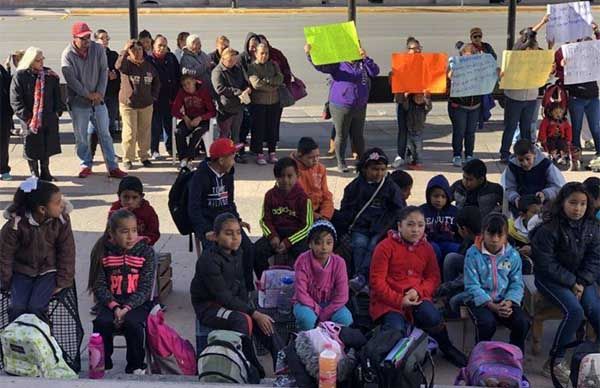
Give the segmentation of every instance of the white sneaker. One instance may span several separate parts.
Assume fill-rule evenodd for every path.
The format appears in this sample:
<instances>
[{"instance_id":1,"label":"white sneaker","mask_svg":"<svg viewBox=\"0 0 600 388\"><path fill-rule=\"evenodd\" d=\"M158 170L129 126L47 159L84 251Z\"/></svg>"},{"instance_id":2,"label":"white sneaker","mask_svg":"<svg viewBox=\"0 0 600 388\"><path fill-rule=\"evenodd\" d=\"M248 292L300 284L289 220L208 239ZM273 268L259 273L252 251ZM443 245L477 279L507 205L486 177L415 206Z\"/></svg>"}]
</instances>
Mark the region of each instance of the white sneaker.
<instances>
[{"instance_id":1,"label":"white sneaker","mask_svg":"<svg viewBox=\"0 0 600 388\"><path fill-rule=\"evenodd\" d=\"M144 375L146 374L146 370L144 369L137 369L132 372L133 375Z\"/></svg>"},{"instance_id":2,"label":"white sneaker","mask_svg":"<svg viewBox=\"0 0 600 388\"><path fill-rule=\"evenodd\" d=\"M400 156L396 156L396 157L392 164L392 167L396 169L405 164L405 163L404 159Z\"/></svg>"},{"instance_id":3,"label":"white sneaker","mask_svg":"<svg viewBox=\"0 0 600 388\"><path fill-rule=\"evenodd\" d=\"M161 157L160 153L156 152L154 152L153 154L152 152L151 159L156 160L160 160L161 158Z\"/></svg>"},{"instance_id":4,"label":"white sneaker","mask_svg":"<svg viewBox=\"0 0 600 388\"><path fill-rule=\"evenodd\" d=\"M188 160L185 159L181 161L180 164L180 168L184 168L188 167Z\"/></svg>"}]
</instances>

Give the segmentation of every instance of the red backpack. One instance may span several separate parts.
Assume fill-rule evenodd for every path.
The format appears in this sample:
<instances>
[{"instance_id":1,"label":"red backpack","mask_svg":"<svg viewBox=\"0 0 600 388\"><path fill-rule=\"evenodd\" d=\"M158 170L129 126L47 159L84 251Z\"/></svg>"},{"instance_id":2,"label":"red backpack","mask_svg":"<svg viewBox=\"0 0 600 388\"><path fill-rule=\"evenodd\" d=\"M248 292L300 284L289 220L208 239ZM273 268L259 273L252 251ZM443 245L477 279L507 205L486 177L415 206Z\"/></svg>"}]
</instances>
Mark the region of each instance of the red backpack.
<instances>
[{"instance_id":1,"label":"red backpack","mask_svg":"<svg viewBox=\"0 0 600 388\"><path fill-rule=\"evenodd\" d=\"M562 107L566 113L568 106L568 96L567 92L563 86L556 82L555 84L547 87L544 93L542 101L543 113L543 117L549 117L550 115L549 109L552 104L557 103Z\"/></svg>"}]
</instances>

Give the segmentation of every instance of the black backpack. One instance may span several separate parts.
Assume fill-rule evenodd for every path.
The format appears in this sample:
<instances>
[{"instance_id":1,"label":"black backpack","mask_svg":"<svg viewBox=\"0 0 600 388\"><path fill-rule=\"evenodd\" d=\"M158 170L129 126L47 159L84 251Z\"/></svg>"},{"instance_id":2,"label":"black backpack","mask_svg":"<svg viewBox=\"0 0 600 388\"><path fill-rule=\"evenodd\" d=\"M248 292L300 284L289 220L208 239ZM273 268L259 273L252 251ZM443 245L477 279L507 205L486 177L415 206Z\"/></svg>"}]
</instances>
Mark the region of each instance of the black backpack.
<instances>
[{"instance_id":1,"label":"black backpack","mask_svg":"<svg viewBox=\"0 0 600 388\"><path fill-rule=\"evenodd\" d=\"M189 196L188 189L189 183L194 173L188 167L182 167L178 174L178 175L169 192L168 207L173 220L177 228L181 235L191 235L193 232L193 227L188 214L188 208Z\"/></svg>"}]
</instances>

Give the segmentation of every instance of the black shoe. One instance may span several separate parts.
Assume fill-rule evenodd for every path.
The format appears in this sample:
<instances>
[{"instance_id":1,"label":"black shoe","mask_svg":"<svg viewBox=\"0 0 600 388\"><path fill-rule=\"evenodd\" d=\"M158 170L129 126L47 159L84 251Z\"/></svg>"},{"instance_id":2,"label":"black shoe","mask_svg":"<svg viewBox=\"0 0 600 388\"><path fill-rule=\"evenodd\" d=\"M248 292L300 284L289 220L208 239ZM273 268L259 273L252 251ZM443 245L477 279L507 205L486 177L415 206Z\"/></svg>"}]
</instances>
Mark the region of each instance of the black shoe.
<instances>
[{"instance_id":1,"label":"black shoe","mask_svg":"<svg viewBox=\"0 0 600 388\"><path fill-rule=\"evenodd\" d=\"M153 166L152 162L149 160L144 160L142 163L143 167L149 168Z\"/></svg>"},{"instance_id":2,"label":"black shoe","mask_svg":"<svg viewBox=\"0 0 600 388\"><path fill-rule=\"evenodd\" d=\"M113 367L113 363L111 358L105 358L105 365L104 369L107 370L111 370Z\"/></svg>"},{"instance_id":3,"label":"black shoe","mask_svg":"<svg viewBox=\"0 0 600 388\"><path fill-rule=\"evenodd\" d=\"M49 174L41 174L40 176L40 180L43 180L49 182L56 182L57 180L56 178Z\"/></svg>"},{"instance_id":4,"label":"black shoe","mask_svg":"<svg viewBox=\"0 0 600 388\"><path fill-rule=\"evenodd\" d=\"M123 163L123 166L124 170L128 171L133 169L133 165L132 162L128 161L127 161Z\"/></svg>"},{"instance_id":5,"label":"black shoe","mask_svg":"<svg viewBox=\"0 0 600 388\"><path fill-rule=\"evenodd\" d=\"M459 350L455 346L450 346L443 349L440 348L443 354L443 357L449 362L458 368L466 367L468 360L466 356Z\"/></svg>"},{"instance_id":6,"label":"black shoe","mask_svg":"<svg viewBox=\"0 0 600 388\"><path fill-rule=\"evenodd\" d=\"M235 162L239 164L247 164L248 162L246 158L242 155L240 154L236 154L235 157Z\"/></svg>"}]
</instances>

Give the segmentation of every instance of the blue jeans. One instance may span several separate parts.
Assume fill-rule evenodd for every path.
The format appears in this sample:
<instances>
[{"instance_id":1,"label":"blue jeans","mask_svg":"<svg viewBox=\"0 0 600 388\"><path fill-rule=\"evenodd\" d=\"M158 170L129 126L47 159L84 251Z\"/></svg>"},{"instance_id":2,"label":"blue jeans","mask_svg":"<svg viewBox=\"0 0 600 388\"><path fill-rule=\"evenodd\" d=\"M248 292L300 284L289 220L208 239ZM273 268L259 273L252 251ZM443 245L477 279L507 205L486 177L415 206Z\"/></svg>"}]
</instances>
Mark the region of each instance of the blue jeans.
<instances>
[{"instance_id":1,"label":"blue jeans","mask_svg":"<svg viewBox=\"0 0 600 388\"><path fill-rule=\"evenodd\" d=\"M47 311L50 300L56 287L56 272L52 272L35 277L32 277L14 272L11 281L11 287L9 315L9 320L13 321L21 315L27 313L33 314L37 315L40 319L45 320L45 315Z\"/></svg>"},{"instance_id":2,"label":"blue jeans","mask_svg":"<svg viewBox=\"0 0 600 388\"><path fill-rule=\"evenodd\" d=\"M404 159L406 158L407 148L408 131L406 121L406 113L403 108L402 104L397 104L397 124L398 128L397 141L397 154Z\"/></svg>"},{"instance_id":3,"label":"blue jeans","mask_svg":"<svg viewBox=\"0 0 600 388\"><path fill-rule=\"evenodd\" d=\"M480 115L481 107L471 110L460 107L452 107L452 103L448 103L448 111L452 126L452 139L453 157L462 157L463 147L464 142L464 153L465 157L473 156L475 141L475 133Z\"/></svg>"},{"instance_id":4,"label":"blue jeans","mask_svg":"<svg viewBox=\"0 0 600 388\"><path fill-rule=\"evenodd\" d=\"M424 301L420 304L412 309L412 313L414 320L415 326L425 330L436 327L443 322L443 317L439 311L431 301ZM406 319L403 314L396 312L389 312L382 317L382 323L385 329L386 328L403 331L404 333L408 333L410 324Z\"/></svg>"},{"instance_id":5,"label":"blue jeans","mask_svg":"<svg viewBox=\"0 0 600 388\"><path fill-rule=\"evenodd\" d=\"M501 158L506 159L510 156L510 149L515 130L519 126L521 139L531 139L531 123L536 108L537 100L524 101L514 100L505 96L504 121L504 125L505 127L503 132L500 153Z\"/></svg>"},{"instance_id":6,"label":"blue jeans","mask_svg":"<svg viewBox=\"0 0 600 388\"><path fill-rule=\"evenodd\" d=\"M541 107L542 99L537 99L535 109L532 118L530 131L531 137L531 142L535 142L537 138L538 126L538 120ZM519 125L518 124L513 136L512 143L513 145L521 138Z\"/></svg>"},{"instance_id":7,"label":"blue jeans","mask_svg":"<svg viewBox=\"0 0 600 388\"><path fill-rule=\"evenodd\" d=\"M296 329L299 331L304 331L314 329L318 318L314 310L307 306L299 303L296 303L293 308L293 312L296 319ZM344 306L338 310L331 316L330 321L331 321L343 326L350 326L353 321L352 315L347 307ZM324 305L320 307L327 307Z\"/></svg>"},{"instance_id":8,"label":"blue jeans","mask_svg":"<svg viewBox=\"0 0 600 388\"><path fill-rule=\"evenodd\" d=\"M581 150L581 132L584 114L586 116L594 142L596 155L600 155L600 100L597 98L589 99L585 99L574 97L569 97L569 112L571 120L573 132L573 146Z\"/></svg>"},{"instance_id":9,"label":"blue jeans","mask_svg":"<svg viewBox=\"0 0 600 388\"><path fill-rule=\"evenodd\" d=\"M364 276L368 280L372 253L379 240L379 236L371 236L358 232L352 232L351 237L352 252L355 274Z\"/></svg>"},{"instance_id":10,"label":"blue jeans","mask_svg":"<svg viewBox=\"0 0 600 388\"><path fill-rule=\"evenodd\" d=\"M585 316L593 328L597 336L600 335L600 298L596 283L586 287L580 300L578 301L575 295L569 288L550 281L543 281L536 277L535 284L539 291L552 303L561 309L564 316L556 332L552 347L551 354L555 354L558 359L562 359L565 354L564 346L569 343L575 340L577 330L582 325Z\"/></svg>"},{"instance_id":11,"label":"blue jeans","mask_svg":"<svg viewBox=\"0 0 600 388\"><path fill-rule=\"evenodd\" d=\"M94 125L103 154L108 171L118 168L115 156L113 141L109 131L109 120L108 111L105 105L101 104L93 107L87 107L71 106L70 114L72 119L76 144L76 152L79 159L81 167L92 167L92 158L88 135L88 128L91 121Z\"/></svg>"},{"instance_id":12,"label":"blue jeans","mask_svg":"<svg viewBox=\"0 0 600 388\"><path fill-rule=\"evenodd\" d=\"M442 268L443 278L444 282L452 281L456 279L464 273L464 267L465 255L460 254L455 252L449 252L445 257Z\"/></svg>"},{"instance_id":13,"label":"blue jeans","mask_svg":"<svg viewBox=\"0 0 600 388\"><path fill-rule=\"evenodd\" d=\"M450 253L454 253L458 251L460 247L460 244L455 242L449 242L445 241L439 242L429 241L436 254L437 259L440 270L444 268L444 258Z\"/></svg>"}]
</instances>

